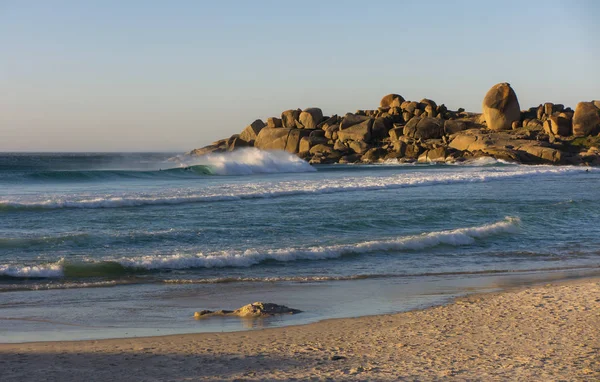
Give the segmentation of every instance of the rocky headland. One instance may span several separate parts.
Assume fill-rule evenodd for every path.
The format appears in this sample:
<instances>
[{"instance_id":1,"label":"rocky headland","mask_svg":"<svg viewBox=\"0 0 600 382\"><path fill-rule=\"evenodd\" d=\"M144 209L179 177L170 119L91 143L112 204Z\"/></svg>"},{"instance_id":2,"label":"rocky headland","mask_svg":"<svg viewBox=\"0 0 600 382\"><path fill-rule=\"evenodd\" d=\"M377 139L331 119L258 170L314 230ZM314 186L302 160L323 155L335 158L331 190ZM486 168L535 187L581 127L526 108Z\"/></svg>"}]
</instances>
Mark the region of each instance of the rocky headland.
<instances>
[{"instance_id":1,"label":"rocky headland","mask_svg":"<svg viewBox=\"0 0 600 382\"><path fill-rule=\"evenodd\" d=\"M438 105L434 100L407 101L400 94L390 94L383 97L377 110L361 110L341 116L325 116L320 108L295 109L283 111L279 117L270 117L267 121L255 120L240 133L190 152L192 156L236 150L240 148L253 147L263 150L284 150L297 155L313 164L344 163L374 163L388 161L428 163L441 162L457 162L480 157L489 157L525 164L600 165L600 101L579 102L574 110L561 104L548 103L522 110L515 92L508 83L499 83L488 91L482 102L482 113L467 112L463 109L450 110L443 104Z\"/></svg>"}]
</instances>

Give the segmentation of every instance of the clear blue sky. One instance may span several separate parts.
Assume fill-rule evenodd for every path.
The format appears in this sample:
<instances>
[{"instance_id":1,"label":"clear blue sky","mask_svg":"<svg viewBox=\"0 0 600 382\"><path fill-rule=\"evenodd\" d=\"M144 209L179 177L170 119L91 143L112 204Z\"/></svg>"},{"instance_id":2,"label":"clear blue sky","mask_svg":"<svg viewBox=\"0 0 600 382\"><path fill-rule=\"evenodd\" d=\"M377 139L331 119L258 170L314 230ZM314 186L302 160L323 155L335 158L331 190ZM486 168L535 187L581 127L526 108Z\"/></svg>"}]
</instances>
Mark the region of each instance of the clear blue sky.
<instances>
[{"instance_id":1,"label":"clear blue sky","mask_svg":"<svg viewBox=\"0 0 600 382\"><path fill-rule=\"evenodd\" d=\"M319 106L327 115L377 107L381 96L394 91L413 101L426 97L455 108L479 111L483 95L494 83L510 81L524 108L547 101L574 106L580 100L600 99L600 1L431 1L222 1L0 0L0 151L92 151L189 150L241 131L253 119L279 115L283 109Z\"/></svg>"}]
</instances>

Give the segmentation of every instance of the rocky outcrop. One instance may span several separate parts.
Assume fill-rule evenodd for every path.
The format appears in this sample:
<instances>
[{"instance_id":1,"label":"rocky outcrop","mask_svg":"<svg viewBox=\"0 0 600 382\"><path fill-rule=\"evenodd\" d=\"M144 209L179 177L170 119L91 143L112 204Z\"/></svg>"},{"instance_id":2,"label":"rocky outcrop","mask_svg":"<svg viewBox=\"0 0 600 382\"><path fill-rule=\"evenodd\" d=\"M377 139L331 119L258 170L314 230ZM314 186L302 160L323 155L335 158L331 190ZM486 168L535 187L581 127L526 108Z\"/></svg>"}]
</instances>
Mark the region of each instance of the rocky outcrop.
<instances>
[{"instance_id":1,"label":"rocky outcrop","mask_svg":"<svg viewBox=\"0 0 600 382\"><path fill-rule=\"evenodd\" d=\"M323 119L323 114L321 108L308 108L301 112L299 117L299 121L302 126L307 129L316 129Z\"/></svg>"},{"instance_id":2,"label":"rocky outcrop","mask_svg":"<svg viewBox=\"0 0 600 382\"><path fill-rule=\"evenodd\" d=\"M482 107L484 116L487 126L491 130L511 130L513 121L519 121L521 113L519 103L516 95L514 91L508 83L501 83L492 87L485 96Z\"/></svg>"},{"instance_id":3,"label":"rocky outcrop","mask_svg":"<svg viewBox=\"0 0 600 382\"><path fill-rule=\"evenodd\" d=\"M600 109L598 106L600 102L597 101L593 102L580 102L577 106L573 118L573 135L580 137L581 136L586 136L592 134L598 134L600 127Z\"/></svg>"},{"instance_id":4,"label":"rocky outcrop","mask_svg":"<svg viewBox=\"0 0 600 382\"><path fill-rule=\"evenodd\" d=\"M275 315L290 314L298 314L302 311L281 305L270 303L257 302L243 306L235 311L227 310L221 310L215 311L205 310L194 312L194 319L200 319L215 316L236 316L244 318L254 318L267 317Z\"/></svg>"},{"instance_id":5,"label":"rocky outcrop","mask_svg":"<svg viewBox=\"0 0 600 382\"><path fill-rule=\"evenodd\" d=\"M296 121L298 121L301 113L300 109L293 109L289 110L283 111L281 115L282 125L285 128L296 128Z\"/></svg>"},{"instance_id":6,"label":"rocky outcrop","mask_svg":"<svg viewBox=\"0 0 600 382\"><path fill-rule=\"evenodd\" d=\"M252 147L251 143L244 140L238 136L234 135L228 140L227 145L227 151L234 151L243 148Z\"/></svg>"},{"instance_id":7,"label":"rocky outcrop","mask_svg":"<svg viewBox=\"0 0 600 382\"><path fill-rule=\"evenodd\" d=\"M344 141L348 140L359 141L363 141L367 142L371 140L373 119L367 116L363 116L349 113L342 119L339 130L337 133L339 140Z\"/></svg>"},{"instance_id":8,"label":"rocky outcrop","mask_svg":"<svg viewBox=\"0 0 600 382\"><path fill-rule=\"evenodd\" d=\"M444 134L444 121L436 118L428 117L414 117L407 123L404 129L405 135L409 137L421 139L437 139L441 138Z\"/></svg>"},{"instance_id":9,"label":"rocky outcrop","mask_svg":"<svg viewBox=\"0 0 600 382\"><path fill-rule=\"evenodd\" d=\"M293 153L297 153L299 149L301 139L311 133L307 130L282 128L272 129L269 128L261 130L254 144L254 147L264 150L284 150Z\"/></svg>"},{"instance_id":10,"label":"rocky outcrop","mask_svg":"<svg viewBox=\"0 0 600 382\"><path fill-rule=\"evenodd\" d=\"M271 117L267 119L267 127L272 128L278 128L283 127L283 123L281 119L279 118L273 117Z\"/></svg>"},{"instance_id":11,"label":"rocky outcrop","mask_svg":"<svg viewBox=\"0 0 600 382\"><path fill-rule=\"evenodd\" d=\"M549 120L552 134L555 135L562 136L566 137L571 135L571 128L572 122L570 118L564 113L560 113L559 115L552 115Z\"/></svg>"},{"instance_id":12,"label":"rocky outcrop","mask_svg":"<svg viewBox=\"0 0 600 382\"><path fill-rule=\"evenodd\" d=\"M475 124L472 120L466 119L456 119L454 120L448 120L444 121L444 132L446 135L450 135L466 130L473 128L477 128L477 124Z\"/></svg>"},{"instance_id":13,"label":"rocky outcrop","mask_svg":"<svg viewBox=\"0 0 600 382\"><path fill-rule=\"evenodd\" d=\"M385 117L380 117L374 120L372 125L371 132L371 139L380 141L388 137L388 133L393 127L393 118L390 116L383 116Z\"/></svg>"},{"instance_id":14,"label":"rocky outcrop","mask_svg":"<svg viewBox=\"0 0 600 382\"><path fill-rule=\"evenodd\" d=\"M600 137L595 137L600 131L600 101L580 102L575 111L561 104L548 102L520 111L517 96L508 83L500 83L491 88L484 98L482 114L467 112L463 109L450 110L443 104L424 98L417 102L408 100L397 94L383 96L377 109L358 110L340 117L336 114L326 118L320 108L292 109L281 112L281 117L269 117L266 124L261 120L256 120L240 133L193 151L189 155L203 155L253 147L265 150L286 150L314 164L329 163L366 163L396 160L403 162L430 162L457 161L484 156L524 163L578 164L600 164Z\"/></svg>"},{"instance_id":15,"label":"rocky outcrop","mask_svg":"<svg viewBox=\"0 0 600 382\"><path fill-rule=\"evenodd\" d=\"M477 130L469 130L452 136L448 146L453 149L465 152L479 153L499 159L531 164L540 164L544 163L557 164L561 164L563 159L563 155L559 149L546 142L535 140L524 139L520 136L510 133L489 133L485 131Z\"/></svg>"},{"instance_id":16,"label":"rocky outcrop","mask_svg":"<svg viewBox=\"0 0 600 382\"><path fill-rule=\"evenodd\" d=\"M261 130L266 126L264 122L262 120L258 119L257 119L244 129L239 135L240 138L247 142L254 141L257 137Z\"/></svg>"},{"instance_id":17,"label":"rocky outcrop","mask_svg":"<svg viewBox=\"0 0 600 382\"><path fill-rule=\"evenodd\" d=\"M287 140L291 130L295 130L290 128L283 128L279 129L263 129L258 135L253 146L262 150L286 150Z\"/></svg>"},{"instance_id":18,"label":"rocky outcrop","mask_svg":"<svg viewBox=\"0 0 600 382\"><path fill-rule=\"evenodd\" d=\"M397 94L388 94L381 99L380 104L380 108L384 109L388 109L394 107L400 107L403 102L405 102L405 99L401 96Z\"/></svg>"}]
</instances>

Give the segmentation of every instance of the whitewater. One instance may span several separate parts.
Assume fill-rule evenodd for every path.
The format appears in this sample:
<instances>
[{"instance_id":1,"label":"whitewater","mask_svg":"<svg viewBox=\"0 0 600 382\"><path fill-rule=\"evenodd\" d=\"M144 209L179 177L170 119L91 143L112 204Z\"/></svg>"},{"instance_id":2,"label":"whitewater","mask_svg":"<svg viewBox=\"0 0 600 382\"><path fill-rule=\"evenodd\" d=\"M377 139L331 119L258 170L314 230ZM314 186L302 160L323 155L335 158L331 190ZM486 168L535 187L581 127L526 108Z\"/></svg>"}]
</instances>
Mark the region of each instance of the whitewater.
<instances>
[{"instance_id":1,"label":"whitewater","mask_svg":"<svg viewBox=\"0 0 600 382\"><path fill-rule=\"evenodd\" d=\"M116 153L0 154L0 320L0 335L27 337L48 329L48 324L19 323L21 318L35 317L40 322L51 322L57 318L71 325L81 325L81 317L87 317L85 335L74 330L60 331L69 339L130 335L152 335L146 328L167 328L173 332L240 329L240 323L219 320L200 327L187 320L190 310L235 308L253 301L268 299L310 312L288 321L275 321L264 325L283 325L352 315L359 303L365 314L398 311L445 301L455 295L520 282L577 276L600 270L600 210L596 199L600 170L582 167L528 166L487 159L458 164L401 164L390 161L377 165L310 165L292 154L250 149L201 157L172 153Z\"/></svg>"},{"instance_id":2,"label":"whitewater","mask_svg":"<svg viewBox=\"0 0 600 382\"><path fill-rule=\"evenodd\" d=\"M86 268L90 270L97 268L100 272L104 267L108 272L115 269L109 265L119 264L133 271L141 269L149 270L166 269L210 268L237 267L249 267L270 260L285 262L301 260L317 260L337 258L345 255L422 249L444 244L456 246L472 244L476 239L502 233L515 232L520 222L518 218L508 217L501 221L477 227L464 228L446 231L424 233L417 235L377 241L370 241L353 244L337 245L319 247L271 249L262 250L256 249L248 249L236 252L223 252L206 254L159 256L146 256L130 258L108 258L79 264L79 269ZM0 276L9 276L17 278L56 278L65 276L65 269L69 265L63 257L59 262L51 264L29 266L0 265Z\"/></svg>"}]
</instances>

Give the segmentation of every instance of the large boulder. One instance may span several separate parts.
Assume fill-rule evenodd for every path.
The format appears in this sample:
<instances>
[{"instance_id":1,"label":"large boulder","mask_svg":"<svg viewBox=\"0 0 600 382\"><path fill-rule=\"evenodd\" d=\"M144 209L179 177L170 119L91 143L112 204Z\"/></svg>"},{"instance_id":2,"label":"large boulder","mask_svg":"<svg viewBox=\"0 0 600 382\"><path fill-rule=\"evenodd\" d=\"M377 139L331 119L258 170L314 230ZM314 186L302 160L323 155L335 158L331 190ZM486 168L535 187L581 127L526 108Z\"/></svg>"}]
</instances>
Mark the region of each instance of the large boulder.
<instances>
[{"instance_id":1,"label":"large boulder","mask_svg":"<svg viewBox=\"0 0 600 382\"><path fill-rule=\"evenodd\" d=\"M284 128L279 128L275 129L262 129L258 135L255 141L254 147L263 150L285 150L286 148L288 137L291 131L296 129Z\"/></svg>"},{"instance_id":2,"label":"large boulder","mask_svg":"<svg viewBox=\"0 0 600 382\"><path fill-rule=\"evenodd\" d=\"M437 139L441 138L444 134L444 121L440 119L429 117L414 117L407 123L404 129L404 134L409 137L420 139Z\"/></svg>"},{"instance_id":3,"label":"large boulder","mask_svg":"<svg viewBox=\"0 0 600 382\"><path fill-rule=\"evenodd\" d=\"M577 105L573 118L573 135L578 136L587 136L591 134L596 134L600 129L600 109L596 106L594 102L579 102Z\"/></svg>"},{"instance_id":4,"label":"large boulder","mask_svg":"<svg viewBox=\"0 0 600 382\"><path fill-rule=\"evenodd\" d=\"M266 128L268 129L262 129L257 138L254 144L254 147L264 150L284 150L293 153L298 153L300 142L303 137L307 137L310 133L310 131L299 129L278 128L272 129Z\"/></svg>"},{"instance_id":5,"label":"large boulder","mask_svg":"<svg viewBox=\"0 0 600 382\"><path fill-rule=\"evenodd\" d=\"M489 133L485 133L475 130L468 130L453 135L448 145L449 148L461 151L468 151L472 153L479 153L501 159L523 163L533 164L550 163L556 164L563 163L564 159L562 153L558 150L545 142L535 140L515 139L514 136L504 132Z\"/></svg>"},{"instance_id":6,"label":"large boulder","mask_svg":"<svg viewBox=\"0 0 600 382\"><path fill-rule=\"evenodd\" d=\"M305 129L316 129L323 119L323 114L321 108L308 108L300 113L299 121Z\"/></svg>"},{"instance_id":7,"label":"large boulder","mask_svg":"<svg viewBox=\"0 0 600 382\"><path fill-rule=\"evenodd\" d=\"M333 147L329 146L325 144L318 144L316 145L310 149L310 154L316 155L317 154L322 154L326 155L330 154L334 151Z\"/></svg>"},{"instance_id":8,"label":"large boulder","mask_svg":"<svg viewBox=\"0 0 600 382\"><path fill-rule=\"evenodd\" d=\"M338 139L343 141L348 140L354 140L356 141L361 140L367 142L371 140L372 129L373 123L373 119L369 117L349 113L341 120L340 129L337 133Z\"/></svg>"},{"instance_id":9,"label":"large boulder","mask_svg":"<svg viewBox=\"0 0 600 382\"><path fill-rule=\"evenodd\" d=\"M359 140L357 141L350 141L348 145L351 150L358 154L363 154L368 151L371 147L369 144L364 141Z\"/></svg>"},{"instance_id":10,"label":"large boulder","mask_svg":"<svg viewBox=\"0 0 600 382\"><path fill-rule=\"evenodd\" d=\"M447 135L455 134L455 133L477 127L477 125L472 121L468 119L457 119L453 120L444 120L444 130Z\"/></svg>"},{"instance_id":11,"label":"large boulder","mask_svg":"<svg viewBox=\"0 0 600 382\"><path fill-rule=\"evenodd\" d=\"M239 138L247 142L249 142L255 140L262 129L266 126L264 122L262 120L258 119L248 126L240 133Z\"/></svg>"},{"instance_id":12,"label":"large boulder","mask_svg":"<svg viewBox=\"0 0 600 382\"><path fill-rule=\"evenodd\" d=\"M402 126L398 127L395 127L390 130L389 131L388 133L390 137L391 141L397 141L401 138L400 137L404 135L404 127Z\"/></svg>"},{"instance_id":13,"label":"large boulder","mask_svg":"<svg viewBox=\"0 0 600 382\"><path fill-rule=\"evenodd\" d=\"M307 137L310 135L310 131L299 129L291 129L287 139L285 150L291 153L298 153L299 151L300 142L303 137Z\"/></svg>"},{"instance_id":14,"label":"large boulder","mask_svg":"<svg viewBox=\"0 0 600 382\"><path fill-rule=\"evenodd\" d=\"M296 122L299 118L301 113L301 109L292 109L284 111L283 111L281 115L282 124L284 128L296 128Z\"/></svg>"},{"instance_id":15,"label":"large boulder","mask_svg":"<svg viewBox=\"0 0 600 382\"><path fill-rule=\"evenodd\" d=\"M570 136L572 131L571 126L571 121L562 113L560 114L551 116L549 120L551 124L551 130L554 135L565 136Z\"/></svg>"},{"instance_id":16,"label":"large boulder","mask_svg":"<svg viewBox=\"0 0 600 382\"><path fill-rule=\"evenodd\" d=\"M382 160L388 153L388 151L382 148L372 148L365 152L361 159L363 162L370 163L374 163Z\"/></svg>"},{"instance_id":17,"label":"large boulder","mask_svg":"<svg viewBox=\"0 0 600 382\"><path fill-rule=\"evenodd\" d=\"M447 152L446 147L439 147L432 149L428 150L420 154L417 161L420 163L444 162L446 160Z\"/></svg>"},{"instance_id":18,"label":"large boulder","mask_svg":"<svg viewBox=\"0 0 600 382\"><path fill-rule=\"evenodd\" d=\"M328 139L324 137L320 137L312 134L310 136L301 138L299 145L299 147L298 152L301 153L310 151L313 146L320 144L326 144L328 141Z\"/></svg>"},{"instance_id":19,"label":"large boulder","mask_svg":"<svg viewBox=\"0 0 600 382\"><path fill-rule=\"evenodd\" d=\"M281 118L271 117L267 119L267 127L272 128L278 128L283 127Z\"/></svg>"},{"instance_id":20,"label":"large boulder","mask_svg":"<svg viewBox=\"0 0 600 382\"><path fill-rule=\"evenodd\" d=\"M491 88L487 93L482 103L483 113L488 128L492 130L508 130L512 129L512 122L520 120L520 106L516 95L514 91L508 83L499 83Z\"/></svg>"},{"instance_id":21,"label":"large boulder","mask_svg":"<svg viewBox=\"0 0 600 382\"><path fill-rule=\"evenodd\" d=\"M233 151L242 148L251 147L252 145L248 142L240 138L239 135L234 135L227 140L227 150L229 151Z\"/></svg>"},{"instance_id":22,"label":"large boulder","mask_svg":"<svg viewBox=\"0 0 600 382\"><path fill-rule=\"evenodd\" d=\"M388 132L393 128L393 122L392 117L389 116L385 117L381 117L374 120L372 127L372 139L377 140L382 140L388 136Z\"/></svg>"},{"instance_id":23,"label":"large boulder","mask_svg":"<svg viewBox=\"0 0 600 382\"><path fill-rule=\"evenodd\" d=\"M373 118L366 116L357 114L347 113L342 119L340 123L340 128L341 130L346 129L352 126L360 124Z\"/></svg>"},{"instance_id":24,"label":"large boulder","mask_svg":"<svg viewBox=\"0 0 600 382\"><path fill-rule=\"evenodd\" d=\"M422 99L419 103L419 109L423 110L424 113L429 117L436 117L437 115L437 104L432 100L428 99L424 98L426 99Z\"/></svg>"},{"instance_id":25,"label":"large boulder","mask_svg":"<svg viewBox=\"0 0 600 382\"><path fill-rule=\"evenodd\" d=\"M337 124L339 124L340 120L340 118L336 115L334 115L328 118L327 118L321 122L318 126L318 128L324 130L328 128L330 126Z\"/></svg>"},{"instance_id":26,"label":"large boulder","mask_svg":"<svg viewBox=\"0 0 600 382\"><path fill-rule=\"evenodd\" d=\"M400 107L403 102L405 102L404 98L401 96L397 94L388 94L381 99L380 103L380 107L384 109L385 109L393 107Z\"/></svg>"},{"instance_id":27,"label":"large boulder","mask_svg":"<svg viewBox=\"0 0 600 382\"><path fill-rule=\"evenodd\" d=\"M324 130L324 136L328 139L333 139L334 133L337 138L337 133L339 130L339 124L334 124L336 125L327 126Z\"/></svg>"}]
</instances>

